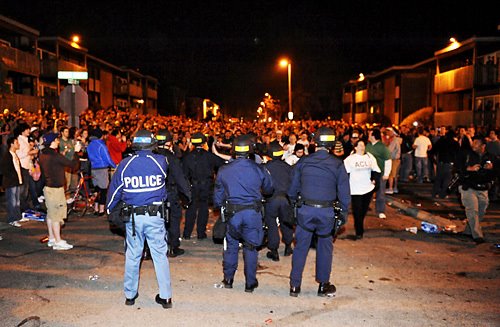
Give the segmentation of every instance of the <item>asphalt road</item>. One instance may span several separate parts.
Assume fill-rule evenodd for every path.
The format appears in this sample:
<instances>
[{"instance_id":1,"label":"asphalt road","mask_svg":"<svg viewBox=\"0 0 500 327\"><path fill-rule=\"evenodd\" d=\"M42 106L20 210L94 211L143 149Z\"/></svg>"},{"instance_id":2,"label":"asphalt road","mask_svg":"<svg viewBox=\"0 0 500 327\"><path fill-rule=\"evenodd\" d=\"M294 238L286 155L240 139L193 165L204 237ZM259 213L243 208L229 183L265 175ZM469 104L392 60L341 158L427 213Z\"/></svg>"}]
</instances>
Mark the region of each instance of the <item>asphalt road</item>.
<instances>
[{"instance_id":1,"label":"asphalt road","mask_svg":"<svg viewBox=\"0 0 500 327\"><path fill-rule=\"evenodd\" d=\"M500 307L498 249L500 234L500 212L498 204L493 203L483 224L487 243L476 246L469 238L454 234L427 234L420 230L415 234L405 231L407 227L420 226L420 221L392 207L387 208L387 219L377 219L371 210L366 220L366 232L363 241L351 241L348 236L353 234L352 219L348 223L346 230L336 241L331 281L337 285L337 295L333 298L316 297L317 284L314 280L315 250L310 251L305 271L302 292L298 298L288 296L288 277L291 265L291 257L282 257L278 263L265 258L266 250L260 251L258 277L260 285L252 294L245 293L242 255L233 290L220 288L222 277L222 246L207 240L199 241L195 238L181 243L186 255L170 259L174 308L166 311L154 302L157 286L152 261L142 263L139 296L134 307L125 306L123 292L123 268L124 260L123 237L112 232L104 217L70 215L62 236L76 247L68 251L54 251L38 241L47 233L43 222L29 221L19 229L6 224L4 196L0 194L0 235L4 238L0 243L0 326L201 326L221 325L232 326L500 326ZM430 185L400 185L400 194L391 196L391 201L404 201L408 205L453 219L463 218L463 211L455 196L445 200L430 199Z\"/></svg>"}]
</instances>

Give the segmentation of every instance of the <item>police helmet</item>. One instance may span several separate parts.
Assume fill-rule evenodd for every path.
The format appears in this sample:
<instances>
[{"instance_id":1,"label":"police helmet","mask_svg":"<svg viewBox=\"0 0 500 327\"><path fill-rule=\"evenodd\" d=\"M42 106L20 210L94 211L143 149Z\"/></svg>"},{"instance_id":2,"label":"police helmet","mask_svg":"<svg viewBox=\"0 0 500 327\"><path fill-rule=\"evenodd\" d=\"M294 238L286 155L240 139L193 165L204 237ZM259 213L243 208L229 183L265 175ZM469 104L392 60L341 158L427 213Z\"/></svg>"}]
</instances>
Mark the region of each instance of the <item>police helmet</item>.
<instances>
[{"instance_id":1,"label":"police helmet","mask_svg":"<svg viewBox=\"0 0 500 327\"><path fill-rule=\"evenodd\" d=\"M196 146L201 146L202 144L207 142L207 139L205 135L199 132L198 132L194 134L193 134L191 139L191 143Z\"/></svg>"},{"instance_id":2,"label":"police helmet","mask_svg":"<svg viewBox=\"0 0 500 327\"><path fill-rule=\"evenodd\" d=\"M333 147L335 140L335 133L333 129L326 127L320 127L316 132L314 136L315 143L320 147L330 148Z\"/></svg>"},{"instance_id":3,"label":"police helmet","mask_svg":"<svg viewBox=\"0 0 500 327\"><path fill-rule=\"evenodd\" d=\"M168 130L169 129L162 129L158 131L156 135L156 140L157 140L159 145L163 145L167 142L171 142L173 140L173 136L172 135Z\"/></svg>"},{"instance_id":4,"label":"police helmet","mask_svg":"<svg viewBox=\"0 0 500 327\"><path fill-rule=\"evenodd\" d=\"M157 141L153 134L149 131L145 130L140 130L138 131L137 131L133 138L132 143L132 148L135 150L150 150L154 149L157 144Z\"/></svg>"},{"instance_id":5,"label":"police helmet","mask_svg":"<svg viewBox=\"0 0 500 327\"><path fill-rule=\"evenodd\" d=\"M278 143L279 142L274 141L269 144L268 152L268 156L272 158L273 160L277 160L281 159L284 153L282 146Z\"/></svg>"},{"instance_id":6,"label":"police helmet","mask_svg":"<svg viewBox=\"0 0 500 327\"><path fill-rule=\"evenodd\" d=\"M245 156L252 153L254 149L251 137L248 135L242 135L237 137L236 137L233 142L233 150L232 148L233 153L236 157L241 156Z\"/></svg>"}]
</instances>

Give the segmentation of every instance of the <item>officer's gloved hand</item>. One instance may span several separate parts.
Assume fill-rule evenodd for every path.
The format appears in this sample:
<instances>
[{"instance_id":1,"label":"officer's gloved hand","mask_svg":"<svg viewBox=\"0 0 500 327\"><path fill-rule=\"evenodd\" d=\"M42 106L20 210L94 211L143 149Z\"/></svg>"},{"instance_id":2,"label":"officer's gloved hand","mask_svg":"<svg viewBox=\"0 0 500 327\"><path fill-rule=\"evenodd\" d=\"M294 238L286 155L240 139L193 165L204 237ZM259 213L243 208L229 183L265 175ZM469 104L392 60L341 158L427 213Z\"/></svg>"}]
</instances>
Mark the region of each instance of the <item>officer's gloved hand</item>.
<instances>
[{"instance_id":1,"label":"officer's gloved hand","mask_svg":"<svg viewBox=\"0 0 500 327\"><path fill-rule=\"evenodd\" d=\"M181 206L185 209L188 209L189 207L192 203L191 199L190 199L186 202L183 202L185 203Z\"/></svg>"},{"instance_id":2,"label":"officer's gloved hand","mask_svg":"<svg viewBox=\"0 0 500 327\"><path fill-rule=\"evenodd\" d=\"M347 213L343 212L339 213L340 226L342 226L346 224L347 222Z\"/></svg>"}]
</instances>

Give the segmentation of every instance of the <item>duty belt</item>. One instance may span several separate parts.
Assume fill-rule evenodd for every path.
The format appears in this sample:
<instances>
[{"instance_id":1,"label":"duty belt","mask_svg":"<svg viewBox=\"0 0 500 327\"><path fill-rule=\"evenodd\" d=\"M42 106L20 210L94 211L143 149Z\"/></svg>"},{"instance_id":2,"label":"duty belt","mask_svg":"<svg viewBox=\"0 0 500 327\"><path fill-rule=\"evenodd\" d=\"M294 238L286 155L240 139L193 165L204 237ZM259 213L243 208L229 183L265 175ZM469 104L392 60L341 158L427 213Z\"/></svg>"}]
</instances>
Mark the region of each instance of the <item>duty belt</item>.
<instances>
[{"instance_id":1,"label":"duty belt","mask_svg":"<svg viewBox=\"0 0 500 327\"><path fill-rule=\"evenodd\" d=\"M226 209L226 211L235 213L239 212L243 210L249 209L253 209L258 212L260 212L262 208L262 204L260 202L256 203L246 204L235 204L227 203L225 207Z\"/></svg>"},{"instance_id":2,"label":"duty belt","mask_svg":"<svg viewBox=\"0 0 500 327\"><path fill-rule=\"evenodd\" d=\"M149 204L151 205L147 205L135 207L133 208L133 212L138 215L144 215L147 213L151 216L156 216L158 213L159 211L161 214L161 210L163 205Z\"/></svg>"},{"instance_id":3,"label":"duty belt","mask_svg":"<svg viewBox=\"0 0 500 327\"><path fill-rule=\"evenodd\" d=\"M330 201L312 200L304 199L300 202L305 205L317 208L321 208L334 207L334 201Z\"/></svg>"}]
</instances>

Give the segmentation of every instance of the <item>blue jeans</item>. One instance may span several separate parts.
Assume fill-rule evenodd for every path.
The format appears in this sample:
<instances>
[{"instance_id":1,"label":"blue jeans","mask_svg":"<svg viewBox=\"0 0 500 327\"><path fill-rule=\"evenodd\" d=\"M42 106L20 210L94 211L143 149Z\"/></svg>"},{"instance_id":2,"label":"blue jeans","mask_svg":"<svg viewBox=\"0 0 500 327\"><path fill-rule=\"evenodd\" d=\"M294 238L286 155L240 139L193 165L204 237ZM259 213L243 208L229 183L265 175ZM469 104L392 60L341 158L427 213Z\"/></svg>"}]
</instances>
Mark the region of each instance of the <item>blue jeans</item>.
<instances>
[{"instance_id":1,"label":"blue jeans","mask_svg":"<svg viewBox=\"0 0 500 327\"><path fill-rule=\"evenodd\" d=\"M417 178L417 182L419 183L423 183L423 179L429 177L428 164L428 158L426 157L415 157L415 166Z\"/></svg>"},{"instance_id":2,"label":"blue jeans","mask_svg":"<svg viewBox=\"0 0 500 327\"><path fill-rule=\"evenodd\" d=\"M383 176L380 176L380 185L378 190L376 193L376 210L377 214L384 213L385 213L386 201L386 193L385 195L387 179L386 181L385 179L384 181Z\"/></svg>"},{"instance_id":3,"label":"blue jeans","mask_svg":"<svg viewBox=\"0 0 500 327\"><path fill-rule=\"evenodd\" d=\"M408 182L408 179L411 171L413 167L413 155L411 151L410 153L406 153L402 154L401 158L401 162L400 175L399 180L403 182Z\"/></svg>"},{"instance_id":4,"label":"blue jeans","mask_svg":"<svg viewBox=\"0 0 500 327\"><path fill-rule=\"evenodd\" d=\"M10 187L6 188L6 201L7 207L8 223L16 221L21 219L22 218L21 214L20 205L20 196L21 186L12 186L14 187Z\"/></svg>"}]
</instances>

